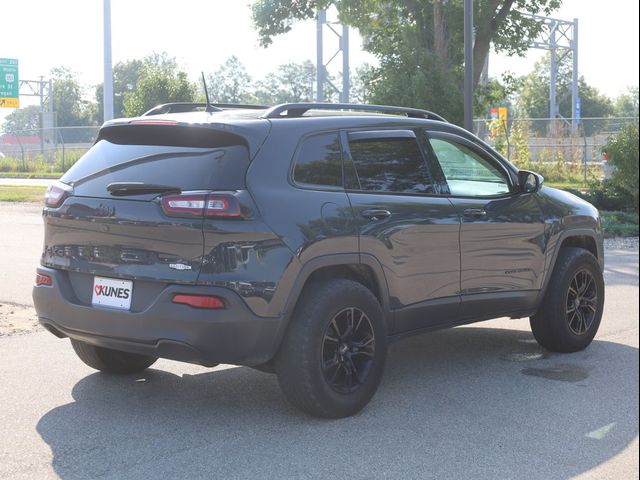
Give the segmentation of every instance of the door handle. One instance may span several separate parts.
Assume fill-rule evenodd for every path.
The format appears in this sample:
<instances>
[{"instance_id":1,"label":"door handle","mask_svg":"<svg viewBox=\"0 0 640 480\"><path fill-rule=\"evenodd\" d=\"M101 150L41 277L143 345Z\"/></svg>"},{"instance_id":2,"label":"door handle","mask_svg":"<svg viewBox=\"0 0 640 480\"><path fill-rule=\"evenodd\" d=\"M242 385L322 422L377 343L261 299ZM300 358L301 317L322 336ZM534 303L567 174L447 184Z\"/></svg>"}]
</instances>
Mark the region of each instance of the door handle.
<instances>
[{"instance_id":1,"label":"door handle","mask_svg":"<svg viewBox=\"0 0 640 480\"><path fill-rule=\"evenodd\" d=\"M472 218L476 219L485 217L487 214L486 210L482 208L470 208L463 210L463 216L467 218Z\"/></svg>"},{"instance_id":2,"label":"door handle","mask_svg":"<svg viewBox=\"0 0 640 480\"><path fill-rule=\"evenodd\" d=\"M361 216L368 219L372 221L376 221L381 220L390 216L391 216L391 212L387 210L375 209L366 210L361 212Z\"/></svg>"}]
</instances>

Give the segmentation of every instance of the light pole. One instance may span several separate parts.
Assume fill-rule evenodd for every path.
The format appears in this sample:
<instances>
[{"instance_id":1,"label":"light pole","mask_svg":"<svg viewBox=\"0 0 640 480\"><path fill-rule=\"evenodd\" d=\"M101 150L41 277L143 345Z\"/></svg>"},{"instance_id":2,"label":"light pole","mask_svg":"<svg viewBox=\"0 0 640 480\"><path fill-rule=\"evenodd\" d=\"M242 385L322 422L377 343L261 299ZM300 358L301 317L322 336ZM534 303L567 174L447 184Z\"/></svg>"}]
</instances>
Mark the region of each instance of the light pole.
<instances>
[{"instance_id":1,"label":"light pole","mask_svg":"<svg viewBox=\"0 0 640 480\"><path fill-rule=\"evenodd\" d=\"M473 41L473 0L464 0L464 60L465 64L464 77L464 128L471 132L473 131Z\"/></svg>"},{"instance_id":2,"label":"light pole","mask_svg":"<svg viewBox=\"0 0 640 480\"><path fill-rule=\"evenodd\" d=\"M103 13L104 35L104 71L103 94L103 108L104 114L103 118L105 122L114 118L113 103L113 78L112 65L111 42L111 0L103 0Z\"/></svg>"}]
</instances>

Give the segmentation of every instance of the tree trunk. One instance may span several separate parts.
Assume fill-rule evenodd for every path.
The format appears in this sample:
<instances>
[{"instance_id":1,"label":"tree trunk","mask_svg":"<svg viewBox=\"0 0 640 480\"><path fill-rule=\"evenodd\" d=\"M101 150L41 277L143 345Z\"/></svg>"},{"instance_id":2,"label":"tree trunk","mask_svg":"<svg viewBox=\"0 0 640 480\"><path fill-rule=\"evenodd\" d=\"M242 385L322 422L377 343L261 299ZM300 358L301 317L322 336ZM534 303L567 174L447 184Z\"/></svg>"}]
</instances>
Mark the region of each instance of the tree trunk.
<instances>
[{"instance_id":1,"label":"tree trunk","mask_svg":"<svg viewBox=\"0 0 640 480\"><path fill-rule=\"evenodd\" d=\"M449 45L450 41L447 34L447 26L444 6L442 0L435 0L433 3L433 43L434 53L441 62L443 68L447 69L449 66Z\"/></svg>"},{"instance_id":2,"label":"tree trunk","mask_svg":"<svg viewBox=\"0 0 640 480\"><path fill-rule=\"evenodd\" d=\"M473 54L474 67L473 78L475 86L479 83L485 61L489 53L491 41L494 35L502 25L512 8L515 0L492 0L486 13L481 12L476 21L476 35Z\"/></svg>"}]
</instances>

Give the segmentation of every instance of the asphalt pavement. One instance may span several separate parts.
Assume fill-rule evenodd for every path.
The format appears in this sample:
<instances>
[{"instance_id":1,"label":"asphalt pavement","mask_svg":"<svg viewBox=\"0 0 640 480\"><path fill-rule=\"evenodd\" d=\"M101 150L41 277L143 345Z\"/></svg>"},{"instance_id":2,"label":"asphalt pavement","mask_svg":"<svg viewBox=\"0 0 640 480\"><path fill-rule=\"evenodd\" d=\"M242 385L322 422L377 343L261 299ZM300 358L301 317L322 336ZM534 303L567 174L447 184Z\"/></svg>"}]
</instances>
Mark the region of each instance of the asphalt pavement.
<instances>
[{"instance_id":1,"label":"asphalt pavement","mask_svg":"<svg viewBox=\"0 0 640 480\"><path fill-rule=\"evenodd\" d=\"M351 418L331 421L310 418L290 406L280 393L275 376L242 367L221 366L213 369L161 360L143 374L118 377L94 372L76 358L68 342L43 331L0 338L0 479L166 478L249 479L353 478L372 479L453 478L493 479L638 478L638 252L607 251L605 314L597 338L587 350L573 354L549 354L538 347L529 330L528 321L500 319L411 338L391 345L385 376L377 394L363 412ZM0 261L5 268L0 269L0 302L30 303L30 287L41 243L39 208L0 205Z\"/></svg>"}]
</instances>

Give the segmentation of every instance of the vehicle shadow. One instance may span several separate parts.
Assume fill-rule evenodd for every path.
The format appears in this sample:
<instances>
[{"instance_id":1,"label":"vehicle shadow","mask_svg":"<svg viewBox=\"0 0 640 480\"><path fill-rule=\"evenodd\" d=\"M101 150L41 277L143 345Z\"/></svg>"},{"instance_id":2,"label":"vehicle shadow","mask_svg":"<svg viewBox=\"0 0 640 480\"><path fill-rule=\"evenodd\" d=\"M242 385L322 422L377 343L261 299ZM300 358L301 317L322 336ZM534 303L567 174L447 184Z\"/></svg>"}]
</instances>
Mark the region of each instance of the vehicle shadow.
<instances>
[{"instance_id":1,"label":"vehicle shadow","mask_svg":"<svg viewBox=\"0 0 640 480\"><path fill-rule=\"evenodd\" d=\"M568 478L594 468L621 452L638 434L638 348L597 340L584 352L568 355L550 354L539 349L529 332L518 330L466 327L415 337L391 345L385 376L377 395L363 412L348 419L329 421L307 417L287 404L279 390L275 376L244 368L232 368L180 375L152 369L141 375L119 377L96 373L83 378L72 388L73 402L49 411L40 420L36 429L52 450L54 471L62 478L313 478Z\"/></svg>"}]
</instances>

